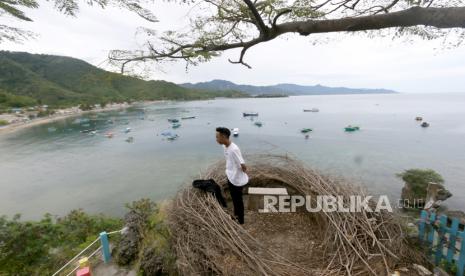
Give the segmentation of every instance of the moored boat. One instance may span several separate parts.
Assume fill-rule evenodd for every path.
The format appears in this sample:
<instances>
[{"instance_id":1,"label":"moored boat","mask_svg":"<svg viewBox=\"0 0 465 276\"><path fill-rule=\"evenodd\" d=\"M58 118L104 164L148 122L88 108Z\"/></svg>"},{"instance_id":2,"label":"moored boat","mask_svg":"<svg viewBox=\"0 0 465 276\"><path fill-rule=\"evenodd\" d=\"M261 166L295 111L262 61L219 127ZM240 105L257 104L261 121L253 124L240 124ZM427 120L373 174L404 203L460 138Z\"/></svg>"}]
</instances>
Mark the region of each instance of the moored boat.
<instances>
[{"instance_id":1,"label":"moored boat","mask_svg":"<svg viewBox=\"0 0 465 276\"><path fill-rule=\"evenodd\" d=\"M426 122L423 122L421 125L421 127L426 128L430 126L430 124Z\"/></svg>"},{"instance_id":2,"label":"moored boat","mask_svg":"<svg viewBox=\"0 0 465 276\"><path fill-rule=\"evenodd\" d=\"M168 122L173 123L177 123L180 121L177 119L170 118L169 120L168 118Z\"/></svg>"},{"instance_id":3,"label":"moored boat","mask_svg":"<svg viewBox=\"0 0 465 276\"><path fill-rule=\"evenodd\" d=\"M182 117L181 119L183 120L190 119L194 119L197 117L195 116L191 116L187 117Z\"/></svg>"},{"instance_id":4,"label":"moored boat","mask_svg":"<svg viewBox=\"0 0 465 276\"><path fill-rule=\"evenodd\" d=\"M314 131L310 128L303 128L302 130L301 128L301 133L308 133L312 131Z\"/></svg>"},{"instance_id":5,"label":"moored boat","mask_svg":"<svg viewBox=\"0 0 465 276\"><path fill-rule=\"evenodd\" d=\"M179 136L177 134L173 134L169 136L167 136L167 140L172 141L176 140Z\"/></svg>"},{"instance_id":6,"label":"moored boat","mask_svg":"<svg viewBox=\"0 0 465 276\"><path fill-rule=\"evenodd\" d=\"M302 111L307 112L319 112L319 109L317 108L313 108L311 109L305 109Z\"/></svg>"},{"instance_id":7,"label":"moored boat","mask_svg":"<svg viewBox=\"0 0 465 276\"><path fill-rule=\"evenodd\" d=\"M263 125L263 123L261 122L256 122L253 124L259 127L262 127Z\"/></svg>"},{"instance_id":8,"label":"moored boat","mask_svg":"<svg viewBox=\"0 0 465 276\"><path fill-rule=\"evenodd\" d=\"M79 132L84 133L89 133L97 131L94 129L85 129L87 130L82 130Z\"/></svg>"},{"instance_id":9,"label":"moored boat","mask_svg":"<svg viewBox=\"0 0 465 276\"><path fill-rule=\"evenodd\" d=\"M344 128L346 132L352 132L360 130L360 127L358 126L352 126L350 125Z\"/></svg>"},{"instance_id":10,"label":"moored boat","mask_svg":"<svg viewBox=\"0 0 465 276\"><path fill-rule=\"evenodd\" d=\"M182 125L178 123L173 123L172 126L172 128L176 129L174 128L178 128Z\"/></svg>"},{"instance_id":11,"label":"moored boat","mask_svg":"<svg viewBox=\"0 0 465 276\"><path fill-rule=\"evenodd\" d=\"M243 112L243 116L245 117L250 116L258 116L259 115L258 112Z\"/></svg>"},{"instance_id":12,"label":"moored boat","mask_svg":"<svg viewBox=\"0 0 465 276\"><path fill-rule=\"evenodd\" d=\"M414 119L417 121L422 121L423 119L423 118L419 116Z\"/></svg>"}]
</instances>

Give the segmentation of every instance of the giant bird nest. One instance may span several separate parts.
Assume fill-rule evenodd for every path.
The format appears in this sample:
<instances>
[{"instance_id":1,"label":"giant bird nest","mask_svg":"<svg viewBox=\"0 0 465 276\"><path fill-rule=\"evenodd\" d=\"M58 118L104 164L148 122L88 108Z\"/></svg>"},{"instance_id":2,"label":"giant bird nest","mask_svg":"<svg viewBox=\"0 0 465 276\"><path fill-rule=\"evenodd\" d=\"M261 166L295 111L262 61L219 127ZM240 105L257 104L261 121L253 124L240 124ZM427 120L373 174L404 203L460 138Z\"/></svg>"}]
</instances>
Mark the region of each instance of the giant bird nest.
<instances>
[{"instance_id":1,"label":"giant bird nest","mask_svg":"<svg viewBox=\"0 0 465 276\"><path fill-rule=\"evenodd\" d=\"M181 275L386 275L391 273L402 264L421 261L420 256L407 245L404 231L396 215L388 212L327 212L290 214L278 213L270 215L251 210L247 212L245 225L240 225L231 219L230 211L221 207L213 196L187 186L178 193L169 212L169 225L172 238L172 245L177 257L177 265ZM300 162L285 156L268 155L248 157L248 165L249 185L261 187L280 186L287 188L290 194L308 195L312 196L323 195L343 196L347 198L352 195L366 195L364 189L341 178L327 176L306 166ZM213 178L225 191L227 187L223 161L213 165L200 176L204 179ZM277 237L263 238L272 231L274 226L284 239L297 232L301 233L300 237L282 241L279 246L272 246ZM291 247L287 251L279 250L282 246ZM296 248L306 244L305 250ZM262 223L256 224L259 219ZM291 255L294 251L299 253Z\"/></svg>"}]
</instances>

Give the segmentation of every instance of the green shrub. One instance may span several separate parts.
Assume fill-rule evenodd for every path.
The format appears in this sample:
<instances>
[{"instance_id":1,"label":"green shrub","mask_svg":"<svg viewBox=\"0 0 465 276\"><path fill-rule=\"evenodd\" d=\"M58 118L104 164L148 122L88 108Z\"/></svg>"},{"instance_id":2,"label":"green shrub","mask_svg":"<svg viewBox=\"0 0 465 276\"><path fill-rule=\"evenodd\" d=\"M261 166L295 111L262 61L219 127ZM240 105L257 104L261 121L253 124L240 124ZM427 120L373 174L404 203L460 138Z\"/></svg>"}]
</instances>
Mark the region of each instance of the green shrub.
<instances>
[{"instance_id":1,"label":"green shrub","mask_svg":"<svg viewBox=\"0 0 465 276\"><path fill-rule=\"evenodd\" d=\"M10 219L4 216L0 218L0 275L51 275L59 268L97 238L99 233L103 231L110 231L122 229L122 222L120 219L108 217L103 215L91 215L87 214L81 210L75 210L63 217L55 219L48 213L39 221L21 221L19 214Z\"/></svg>"},{"instance_id":2,"label":"green shrub","mask_svg":"<svg viewBox=\"0 0 465 276\"><path fill-rule=\"evenodd\" d=\"M411 187L416 196L421 197L426 197L426 193L428 185L431 182L443 185L444 181L441 175L433 170L429 169L424 170L422 169L410 169L396 175L399 177L406 183Z\"/></svg>"}]
</instances>

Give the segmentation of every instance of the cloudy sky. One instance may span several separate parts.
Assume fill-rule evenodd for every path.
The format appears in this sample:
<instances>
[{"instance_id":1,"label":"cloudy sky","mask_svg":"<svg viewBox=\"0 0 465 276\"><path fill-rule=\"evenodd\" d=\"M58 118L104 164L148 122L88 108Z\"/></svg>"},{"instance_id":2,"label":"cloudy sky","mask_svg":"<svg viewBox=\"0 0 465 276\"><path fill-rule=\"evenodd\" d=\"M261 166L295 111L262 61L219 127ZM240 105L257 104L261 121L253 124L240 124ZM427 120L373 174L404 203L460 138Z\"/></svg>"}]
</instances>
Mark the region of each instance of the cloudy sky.
<instances>
[{"instance_id":1,"label":"cloudy sky","mask_svg":"<svg viewBox=\"0 0 465 276\"><path fill-rule=\"evenodd\" d=\"M290 35L257 46L247 51L246 60L253 68L249 70L243 66L229 64L228 58L237 59L238 51L230 51L208 63L185 70L185 64L181 63L163 65L162 70L155 68L151 72L150 79L162 79L178 83L208 81L214 79L224 79L243 84L267 85L279 83L293 83L307 85L320 84L330 86L340 86L364 88L386 88L408 93L465 92L465 46L451 49L442 49L438 41L415 40L410 42L388 38L366 38L358 36L337 35L328 39L320 35L301 37L297 35ZM116 49L135 49L139 47L135 34L138 27L145 26L160 30L179 28L187 18L187 10L179 5L155 2L153 10L160 22L148 24L132 13L115 8L102 8L82 6L77 18L69 17L59 13L47 2L41 2L41 7L36 10L27 10L27 14L35 21L31 23L14 21L4 18L0 18L0 24L7 23L35 32L39 36L22 44L6 43L0 44L1 50L22 51L71 56L81 59L98 66L104 66L109 50ZM313 44L317 39L318 45Z\"/></svg>"}]
</instances>

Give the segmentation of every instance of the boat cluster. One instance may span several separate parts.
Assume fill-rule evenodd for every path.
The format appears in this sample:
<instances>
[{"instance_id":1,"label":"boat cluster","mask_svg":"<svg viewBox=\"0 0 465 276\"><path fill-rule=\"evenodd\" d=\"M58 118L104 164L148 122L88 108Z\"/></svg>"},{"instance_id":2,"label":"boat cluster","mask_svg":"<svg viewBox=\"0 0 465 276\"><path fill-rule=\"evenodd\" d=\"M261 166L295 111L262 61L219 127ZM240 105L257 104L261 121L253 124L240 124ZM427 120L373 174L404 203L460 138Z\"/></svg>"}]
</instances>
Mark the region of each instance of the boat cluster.
<instances>
[{"instance_id":1,"label":"boat cluster","mask_svg":"<svg viewBox=\"0 0 465 276\"><path fill-rule=\"evenodd\" d=\"M419 116L415 118L416 121L421 122L422 122L420 126L424 128L426 128L430 126L431 125L427 122L422 120L424 119L423 118Z\"/></svg>"},{"instance_id":2,"label":"boat cluster","mask_svg":"<svg viewBox=\"0 0 465 276\"><path fill-rule=\"evenodd\" d=\"M166 130L161 133L162 137L163 135L169 141L173 141L177 139L179 136L179 135L175 133L168 130ZM173 118L169 118L168 121L171 125L172 130L173 129L177 129L181 127L181 124L179 119ZM181 120L185 120L194 119L197 117L195 116L188 116L186 117L181 117Z\"/></svg>"}]
</instances>

